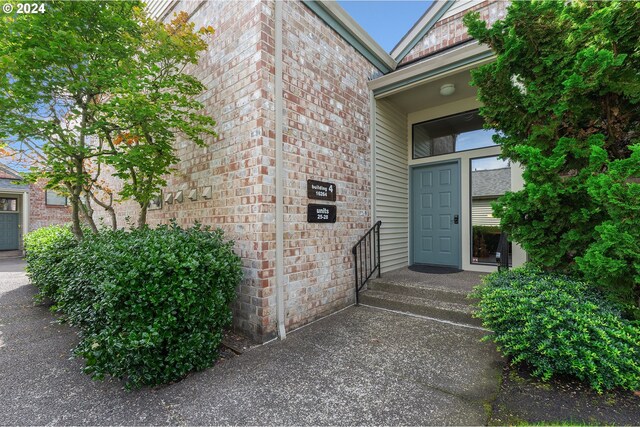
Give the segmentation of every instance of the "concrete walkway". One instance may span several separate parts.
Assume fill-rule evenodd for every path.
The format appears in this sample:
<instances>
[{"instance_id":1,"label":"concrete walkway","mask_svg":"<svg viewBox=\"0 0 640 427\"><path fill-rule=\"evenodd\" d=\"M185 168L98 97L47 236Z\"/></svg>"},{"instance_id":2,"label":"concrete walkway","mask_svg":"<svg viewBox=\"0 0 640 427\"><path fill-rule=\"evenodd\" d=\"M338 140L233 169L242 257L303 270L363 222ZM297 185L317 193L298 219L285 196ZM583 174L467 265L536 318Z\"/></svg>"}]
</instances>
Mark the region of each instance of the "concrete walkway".
<instances>
[{"instance_id":1,"label":"concrete walkway","mask_svg":"<svg viewBox=\"0 0 640 427\"><path fill-rule=\"evenodd\" d=\"M55 323L54 316L43 306L34 306L32 299L35 292L22 272L22 261L0 259L0 425L88 425L178 424L195 425L245 424L310 425L381 425L479 425L487 422L486 406L497 393L502 361L491 344L479 342L481 331L365 307L352 307L289 334L288 339L258 347L167 387L126 392L118 381L94 382L81 372L82 360L70 359L70 351L78 341L71 327Z\"/></svg>"}]
</instances>

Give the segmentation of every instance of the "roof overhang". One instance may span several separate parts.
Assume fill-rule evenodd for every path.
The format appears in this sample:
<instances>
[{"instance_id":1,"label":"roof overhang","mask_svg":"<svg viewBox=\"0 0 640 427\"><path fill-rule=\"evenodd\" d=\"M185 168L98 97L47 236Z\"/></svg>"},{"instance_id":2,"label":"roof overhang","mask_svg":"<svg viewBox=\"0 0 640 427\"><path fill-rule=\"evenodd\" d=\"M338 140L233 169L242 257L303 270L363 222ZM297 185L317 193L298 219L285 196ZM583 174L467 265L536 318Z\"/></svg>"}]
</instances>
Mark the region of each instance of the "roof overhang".
<instances>
[{"instance_id":1,"label":"roof overhang","mask_svg":"<svg viewBox=\"0 0 640 427\"><path fill-rule=\"evenodd\" d=\"M29 188L20 188L4 187L0 187L0 194L9 195L21 195L25 193L30 193L30 192Z\"/></svg>"},{"instance_id":2,"label":"roof overhang","mask_svg":"<svg viewBox=\"0 0 640 427\"><path fill-rule=\"evenodd\" d=\"M9 194L21 194L29 191L30 187L28 184L15 180L7 178L0 178L0 193Z\"/></svg>"},{"instance_id":3,"label":"roof overhang","mask_svg":"<svg viewBox=\"0 0 640 427\"><path fill-rule=\"evenodd\" d=\"M392 71L396 68L397 64L389 54L341 7L336 1L314 0L302 0L302 3L305 5L334 30L379 70L383 73L388 73Z\"/></svg>"},{"instance_id":4,"label":"roof overhang","mask_svg":"<svg viewBox=\"0 0 640 427\"><path fill-rule=\"evenodd\" d=\"M178 2L178 0L146 0L146 10L149 16L154 19L160 21L164 20L171 10L173 10L175 6Z\"/></svg>"},{"instance_id":5,"label":"roof overhang","mask_svg":"<svg viewBox=\"0 0 640 427\"><path fill-rule=\"evenodd\" d=\"M431 80L472 68L491 62L495 59L492 50L485 45L481 45L474 40L465 44L428 57L416 63L373 80L368 83L369 87L377 98L388 96L398 92L427 82Z\"/></svg>"},{"instance_id":6,"label":"roof overhang","mask_svg":"<svg viewBox=\"0 0 640 427\"><path fill-rule=\"evenodd\" d=\"M19 173L12 169L8 166L2 163L0 163L0 179L21 180L22 180L22 178L19 174Z\"/></svg>"}]
</instances>

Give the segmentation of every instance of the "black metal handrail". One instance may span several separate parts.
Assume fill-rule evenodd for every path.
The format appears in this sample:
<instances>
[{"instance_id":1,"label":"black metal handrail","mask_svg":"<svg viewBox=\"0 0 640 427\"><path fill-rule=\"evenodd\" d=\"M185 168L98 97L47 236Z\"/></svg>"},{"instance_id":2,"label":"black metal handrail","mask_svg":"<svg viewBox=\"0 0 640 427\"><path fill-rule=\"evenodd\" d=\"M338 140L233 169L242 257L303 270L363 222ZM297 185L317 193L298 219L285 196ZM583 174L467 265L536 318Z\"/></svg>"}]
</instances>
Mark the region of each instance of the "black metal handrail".
<instances>
[{"instance_id":1,"label":"black metal handrail","mask_svg":"<svg viewBox=\"0 0 640 427\"><path fill-rule=\"evenodd\" d=\"M496 261L498 265L498 271L507 270L509 269L509 245L507 233L502 232L500 236L496 252Z\"/></svg>"},{"instance_id":2,"label":"black metal handrail","mask_svg":"<svg viewBox=\"0 0 640 427\"><path fill-rule=\"evenodd\" d=\"M380 266L380 228L383 222L378 220L367 232L353 247L352 252L355 258L355 279L356 305L359 305L359 293L377 269L378 277L381 277Z\"/></svg>"}]
</instances>

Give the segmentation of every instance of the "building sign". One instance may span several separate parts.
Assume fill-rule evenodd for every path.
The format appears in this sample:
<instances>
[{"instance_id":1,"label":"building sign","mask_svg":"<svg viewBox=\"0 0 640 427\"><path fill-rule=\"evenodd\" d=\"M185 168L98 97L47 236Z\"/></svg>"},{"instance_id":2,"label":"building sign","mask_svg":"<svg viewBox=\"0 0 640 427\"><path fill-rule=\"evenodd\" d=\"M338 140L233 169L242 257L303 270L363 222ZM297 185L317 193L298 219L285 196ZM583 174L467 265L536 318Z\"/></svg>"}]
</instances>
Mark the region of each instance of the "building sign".
<instances>
[{"instance_id":1,"label":"building sign","mask_svg":"<svg viewBox=\"0 0 640 427\"><path fill-rule=\"evenodd\" d=\"M307 184L308 198L313 199L331 201L336 201L336 185L332 183L328 183L312 180L307 180Z\"/></svg>"},{"instance_id":2,"label":"building sign","mask_svg":"<svg viewBox=\"0 0 640 427\"><path fill-rule=\"evenodd\" d=\"M307 222L312 223L336 223L336 213L337 211L336 206L330 205L309 204L307 212Z\"/></svg>"}]
</instances>

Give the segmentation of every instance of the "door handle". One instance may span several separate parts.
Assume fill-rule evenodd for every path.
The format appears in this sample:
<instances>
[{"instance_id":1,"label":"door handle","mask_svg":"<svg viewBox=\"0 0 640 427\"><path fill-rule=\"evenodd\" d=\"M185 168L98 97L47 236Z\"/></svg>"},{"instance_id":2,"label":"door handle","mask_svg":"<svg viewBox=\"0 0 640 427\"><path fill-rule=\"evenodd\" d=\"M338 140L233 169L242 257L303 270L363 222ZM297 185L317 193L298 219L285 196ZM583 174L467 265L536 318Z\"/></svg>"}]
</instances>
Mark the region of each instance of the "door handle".
<instances>
[{"instance_id":1,"label":"door handle","mask_svg":"<svg viewBox=\"0 0 640 427\"><path fill-rule=\"evenodd\" d=\"M459 222L459 215L454 215L453 223L456 224L460 223Z\"/></svg>"}]
</instances>

